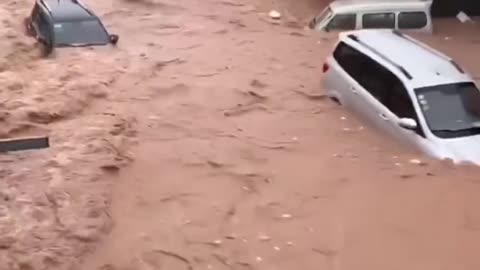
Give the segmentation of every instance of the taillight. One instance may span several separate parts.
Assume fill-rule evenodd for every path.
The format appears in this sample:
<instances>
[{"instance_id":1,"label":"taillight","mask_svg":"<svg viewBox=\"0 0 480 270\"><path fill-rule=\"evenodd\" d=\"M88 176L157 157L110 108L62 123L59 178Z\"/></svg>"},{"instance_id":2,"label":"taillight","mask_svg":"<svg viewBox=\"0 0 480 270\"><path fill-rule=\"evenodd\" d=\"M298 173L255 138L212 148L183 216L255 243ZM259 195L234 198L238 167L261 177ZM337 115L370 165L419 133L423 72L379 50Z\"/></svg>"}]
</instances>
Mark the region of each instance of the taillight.
<instances>
[{"instance_id":1,"label":"taillight","mask_svg":"<svg viewBox=\"0 0 480 270\"><path fill-rule=\"evenodd\" d=\"M326 73L329 69L330 68L328 63L324 63L322 69L323 73Z\"/></svg>"}]
</instances>

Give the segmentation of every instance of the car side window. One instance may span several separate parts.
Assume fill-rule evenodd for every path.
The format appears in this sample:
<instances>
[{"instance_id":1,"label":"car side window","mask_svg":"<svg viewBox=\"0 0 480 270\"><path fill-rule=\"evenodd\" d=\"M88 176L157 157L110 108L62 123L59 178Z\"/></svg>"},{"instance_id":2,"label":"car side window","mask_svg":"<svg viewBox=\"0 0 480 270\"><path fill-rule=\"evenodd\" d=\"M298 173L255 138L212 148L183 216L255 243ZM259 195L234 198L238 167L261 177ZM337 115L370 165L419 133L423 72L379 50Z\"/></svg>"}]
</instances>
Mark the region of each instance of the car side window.
<instances>
[{"instance_id":1,"label":"car side window","mask_svg":"<svg viewBox=\"0 0 480 270\"><path fill-rule=\"evenodd\" d=\"M326 30L354 30L356 27L356 14L337 14L331 19L326 28Z\"/></svg>"},{"instance_id":2,"label":"car side window","mask_svg":"<svg viewBox=\"0 0 480 270\"><path fill-rule=\"evenodd\" d=\"M39 13L38 19L38 23L39 33L41 37L46 39L47 40L48 40L50 36L50 32L49 25L48 21L44 13Z\"/></svg>"},{"instance_id":3,"label":"car side window","mask_svg":"<svg viewBox=\"0 0 480 270\"><path fill-rule=\"evenodd\" d=\"M360 85L379 101L383 101L383 96L385 92L385 82L378 72L381 72L377 64L366 55L343 42L341 42L334 52L334 57L342 68Z\"/></svg>"},{"instance_id":4,"label":"car side window","mask_svg":"<svg viewBox=\"0 0 480 270\"><path fill-rule=\"evenodd\" d=\"M365 63L365 74L360 84L391 112L399 118L411 118L418 122L419 120L411 99L402 81L393 73L385 67L369 57L365 55L368 59ZM425 136L422 127L419 124L415 132L424 138Z\"/></svg>"},{"instance_id":5,"label":"car side window","mask_svg":"<svg viewBox=\"0 0 480 270\"><path fill-rule=\"evenodd\" d=\"M389 92L388 99L385 105L390 111L400 118L409 118L416 119L416 113L413 104L409 95L405 87L401 81L393 74L392 73L389 79L392 81L390 82L391 88Z\"/></svg>"},{"instance_id":6,"label":"car side window","mask_svg":"<svg viewBox=\"0 0 480 270\"><path fill-rule=\"evenodd\" d=\"M343 42L340 42L337 46L333 54L334 58L347 74L351 76L355 80L358 82L360 79L362 67L361 64L362 64L360 58L362 57L362 53Z\"/></svg>"},{"instance_id":7,"label":"car side window","mask_svg":"<svg viewBox=\"0 0 480 270\"><path fill-rule=\"evenodd\" d=\"M399 118L407 118L414 119L419 124L419 120L413 104L412 100L408 94L407 90L404 85L401 81L397 76L390 72L391 76L390 78L391 82L391 89L387 101L384 105L394 114ZM423 137L425 137L424 131L420 125L417 125L416 133Z\"/></svg>"},{"instance_id":8,"label":"car side window","mask_svg":"<svg viewBox=\"0 0 480 270\"><path fill-rule=\"evenodd\" d=\"M366 29L371 29L386 28L391 29L395 28L395 13L374 13L370 14L364 14L362 18L362 27Z\"/></svg>"},{"instance_id":9,"label":"car side window","mask_svg":"<svg viewBox=\"0 0 480 270\"><path fill-rule=\"evenodd\" d=\"M424 12L400 12L398 16L398 25L399 29L417 29L422 28L426 26L428 22L427 19L427 14Z\"/></svg>"}]
</instances>

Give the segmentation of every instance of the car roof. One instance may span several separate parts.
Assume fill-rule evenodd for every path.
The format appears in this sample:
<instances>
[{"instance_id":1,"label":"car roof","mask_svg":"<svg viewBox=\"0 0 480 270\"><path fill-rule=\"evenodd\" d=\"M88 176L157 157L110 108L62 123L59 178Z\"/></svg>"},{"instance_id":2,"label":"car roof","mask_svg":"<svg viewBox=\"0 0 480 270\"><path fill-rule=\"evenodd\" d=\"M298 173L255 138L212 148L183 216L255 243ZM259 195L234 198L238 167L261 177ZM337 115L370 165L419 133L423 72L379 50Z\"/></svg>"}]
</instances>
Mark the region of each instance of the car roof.
<instances>
[{"instance_id":1,"label":"car roof","mask_svg":"<svg viewBox=\"0 0 480 270\"><path fill-rule=\"evenodd\" d=\"M388 63L404 75L405 79L410 82L412 88L419 88L429 86L459 82L472 81L472 78L465 72L461 68L455 61L442 53L411 37L394 30L378 30L365 29L340 33L340 40L344 41L349 38L348 44L355 44L356 47L362 47Z\"/></svg>"},{"instance_id":2,"label":"car roof","mask_svg":"<svg viewBox=\"0 0 480 270\"><path fill-rule=\"evenodd\" d=\"M394 1L390 0L336 0L330 4L330 8L336 13L343 13L365 11L374 11L395 10L399 9L428 10L432 4L432 0L398 0Z\"/></svg>"},{"instance_id":3,"label":"car roof","mask_svg":"<svg viewBox=\"0 0 480 270\"><path fill-rule=\"evenodd\" d=\"M86 19L95 17L95 15L90 11L78 0L41 0L41 2L50 12L53 19L57 21L69 21Z\"/></svg>"}]
</instances>

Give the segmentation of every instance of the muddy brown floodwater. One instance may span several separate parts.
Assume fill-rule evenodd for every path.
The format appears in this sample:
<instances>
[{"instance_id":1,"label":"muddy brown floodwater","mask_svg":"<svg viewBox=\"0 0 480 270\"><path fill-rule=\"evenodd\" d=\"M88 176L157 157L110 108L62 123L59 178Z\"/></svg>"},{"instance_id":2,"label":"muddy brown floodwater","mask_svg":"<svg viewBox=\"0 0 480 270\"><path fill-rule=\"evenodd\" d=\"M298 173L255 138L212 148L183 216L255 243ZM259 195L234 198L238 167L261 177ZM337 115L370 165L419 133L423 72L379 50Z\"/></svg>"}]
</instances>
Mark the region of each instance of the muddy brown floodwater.
<instances>
[{"instance_id":1,"label":"muddy brown floodwater","mask_svg":"<svg viewBox=\"0 0 480 270\"><path fill-rule=\"evenodd\" d=\"M51 137L51 149L0 154L0 270L75 270L292 269L378 270L393 269L426 270L451 269L476 270L480 268L477 252L480 247L480 181L477 167L461 167L430 160L383 137L325 98L320 87L321 66L335 39L335 34L318 34L303 29L305 23L322 5L314 1L218 0L108 0L87 2L102 18L110 31L120 35L119 47L61 49L48 59L41 59L33 41L23 35L21 20L32 8L32 0L6 1L0 2L1 34L0 69L0 134L2 138L45 134ZM417 36L453 56L475 76L480 74L478 26L438 20L435 36ZM266 14L274 8L283 14L281 21L271 21ZM423 166L408 163L413 158L424 160Z\"/></svg>"}]
</instances>

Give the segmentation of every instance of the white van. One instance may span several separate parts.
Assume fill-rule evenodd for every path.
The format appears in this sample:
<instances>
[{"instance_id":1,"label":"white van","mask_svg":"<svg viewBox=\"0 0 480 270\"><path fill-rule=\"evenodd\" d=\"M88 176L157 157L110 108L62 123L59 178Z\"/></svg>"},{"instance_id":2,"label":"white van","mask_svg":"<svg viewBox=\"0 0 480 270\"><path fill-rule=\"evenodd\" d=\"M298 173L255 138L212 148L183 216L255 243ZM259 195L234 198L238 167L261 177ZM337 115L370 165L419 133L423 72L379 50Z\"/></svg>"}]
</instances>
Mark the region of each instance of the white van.
<instances>
[{"instance_id":1,"label":"white van","mask_svg":"<svg viewBox=\"0 0 480 270\"><path fill-rule=\"evenodd\" d=\"M431 13L432 0L342 0L338 0L333 2L328 6L316 17L311 20L309 24L309 28L321 31L347 31L359 29L394 29L402 31L424 32L431 33L433 32Z\"/></svg>"}]
</instances>

